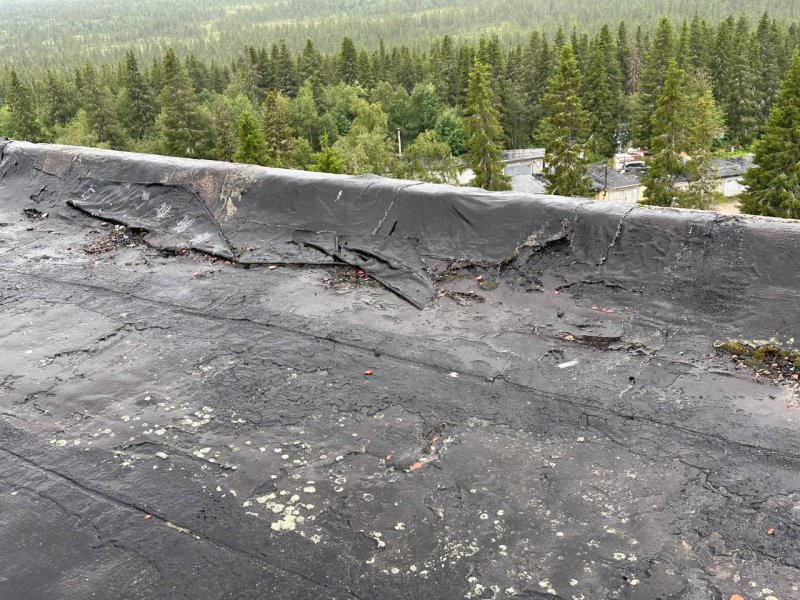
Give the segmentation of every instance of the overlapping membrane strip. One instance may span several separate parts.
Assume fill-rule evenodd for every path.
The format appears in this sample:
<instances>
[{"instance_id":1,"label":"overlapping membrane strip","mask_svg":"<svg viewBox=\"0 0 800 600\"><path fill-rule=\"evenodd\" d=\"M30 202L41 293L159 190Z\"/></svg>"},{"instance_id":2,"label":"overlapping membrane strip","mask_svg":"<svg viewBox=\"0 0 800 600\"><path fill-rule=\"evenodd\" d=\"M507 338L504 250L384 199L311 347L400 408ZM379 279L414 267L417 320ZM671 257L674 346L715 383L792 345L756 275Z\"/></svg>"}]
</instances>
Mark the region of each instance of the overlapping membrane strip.
<instances>
[{"instance_id":1,"label":"overlapping membrane strip","mask_svg":"<svg viewBox=\"0 0 800 600\"><path fill-rule=\"evenodd\" d=\"M456 260L483 265L506 265L557 240L568 241L572 258L608 280L682 283L735 288L740 295L759 285L795 288L800 280L800 224L791 221L723 216L701 211L658 210L579 199L504 193L381 178L344 176L53 145L5 142L1 148L0 185L51 202L63 202L90 215L146 231L145 241L161 249L192 249L244 264L353 265L420 309L434 299L434 288L425 266L431 259ZM751 251L768 243L771 252Z\"/></svg>"}]
</instances>

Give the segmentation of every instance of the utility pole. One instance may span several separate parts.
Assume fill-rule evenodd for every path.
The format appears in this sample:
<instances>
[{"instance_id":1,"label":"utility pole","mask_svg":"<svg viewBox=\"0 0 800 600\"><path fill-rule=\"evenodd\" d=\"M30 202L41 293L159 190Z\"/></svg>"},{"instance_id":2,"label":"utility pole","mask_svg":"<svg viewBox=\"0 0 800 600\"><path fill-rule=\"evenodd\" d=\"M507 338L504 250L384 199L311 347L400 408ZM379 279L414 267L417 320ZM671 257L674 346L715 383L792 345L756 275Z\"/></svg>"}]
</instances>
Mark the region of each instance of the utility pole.
<instances>
[{"instance_id":1,"label":"utility pole","mask_svg":"<svg viewBox=\"0 0 800 600\"><path fill-rule=\"evenodd\" d=\"M401 131L398 127L397 131L398 151L398 155L402 157L402 144L401 135Z\"/></svg>"}]
</instances>

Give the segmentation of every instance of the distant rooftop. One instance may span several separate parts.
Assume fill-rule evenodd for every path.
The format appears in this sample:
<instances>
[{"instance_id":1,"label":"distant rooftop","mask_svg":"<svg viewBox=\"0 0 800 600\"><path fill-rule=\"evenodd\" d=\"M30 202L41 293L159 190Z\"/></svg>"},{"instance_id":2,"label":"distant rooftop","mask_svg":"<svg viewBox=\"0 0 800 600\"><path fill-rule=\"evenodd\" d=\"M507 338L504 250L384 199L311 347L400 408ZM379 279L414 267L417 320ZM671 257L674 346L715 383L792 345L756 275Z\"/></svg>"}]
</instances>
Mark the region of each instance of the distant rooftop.
<instances>
[{"instance_id":1,"label":"distant rooftop","mask_svg":"<svg viewBox=\"0 0 800 600\"><path fill-rule=\"evenodd\" d=\"M619 189L639 186L641 183L639 177L629 173L621 173L601 162L590 164L588 170L588 174L592 181L592 186L595 191L607 189Z\"/></svg>"},{"instance_id":2,"label":"distant rooftop","mask_svg":"<svg viewBox=\"0 0 800 600\"><path fill-rule=\"evenodd\" d=\"M754 163L752 154L731 158L722 158L711 160L717 172L718 178L724 178L739 177L752 167Z\"/></svg>"},{"instance_id":3,"label":"distant rooftop","mask_svg":"<svg viewBox=\"0 0 800 600\"><path fill-rule=\"evenodd\" d=\"M515 149L503 151L502 158L504 163L523 161L537 159L543 159L545 155L545 148L529 148L527 149Z\"/></svg>"}]
</instances>

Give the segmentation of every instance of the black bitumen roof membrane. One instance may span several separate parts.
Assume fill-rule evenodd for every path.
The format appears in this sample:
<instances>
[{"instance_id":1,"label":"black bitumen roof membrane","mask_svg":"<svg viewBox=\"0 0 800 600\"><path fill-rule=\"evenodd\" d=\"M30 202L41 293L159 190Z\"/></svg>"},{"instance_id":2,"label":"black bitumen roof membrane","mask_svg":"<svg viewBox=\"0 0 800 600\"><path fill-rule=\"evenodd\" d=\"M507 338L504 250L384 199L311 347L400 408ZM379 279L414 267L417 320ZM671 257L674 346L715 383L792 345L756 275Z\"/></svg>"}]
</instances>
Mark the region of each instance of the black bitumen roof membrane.
<instances>
[{"instance_id":1,"label":"black bitumen roof membrane","mask_svg":"<svg viewBox=\"0 0 800 600\"><path fill-rule=\"evenodd\" d=\"M648 208L367 178L326 175L8 141L0 163L0 596L10 599L512 598L582 600L800 599L800 443L797 370L788 361L800 335L800 223L787 221ZM736 359L715 347L728 340L767 340L784 351L780 368Z\"/></svg>"}]
</instances>

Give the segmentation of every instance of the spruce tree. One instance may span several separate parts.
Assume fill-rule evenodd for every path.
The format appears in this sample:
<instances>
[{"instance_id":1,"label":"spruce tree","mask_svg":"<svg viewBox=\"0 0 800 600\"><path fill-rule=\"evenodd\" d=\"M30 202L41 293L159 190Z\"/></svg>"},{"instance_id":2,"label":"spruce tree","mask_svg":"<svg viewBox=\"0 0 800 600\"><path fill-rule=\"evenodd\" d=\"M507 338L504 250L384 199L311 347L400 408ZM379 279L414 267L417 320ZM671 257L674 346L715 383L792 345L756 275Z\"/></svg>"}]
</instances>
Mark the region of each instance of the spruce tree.
<instances>
[{"instance_id":1,"label":"spruce tree","mask_svg":"<svg viewBox=\"0 0 800 600\"><path fill-rule=\"evenodd\" d=\"M518 83L519 92L522 96L524 122L524 126L529 135L539 129L541 117L541 99L550 75L550 51L547 39L537 32L533 32L523 50Z\"/></svg>"},{"instance_id":2,"label":"spruce tree","mask_svg":"<svg viewBox=\"0 0 800 600\"><path fill-rule=\"evenodd\" d=\"M742 196L742 212L770 216L800 219L800 50L793 57L772 109L762 138L756 143L754 160L755 166L746 172L743 178L743 182L747 189Z\"/></svg>"},{"instance_id":3,"label":"spruce tree","mask_svg":"<svg viewBox=\"0 0 800 600\"><path fill-rule=\"evenodd\" d=\"M218 103L214 112L214 126L216 137L216 150L215 159L230 162L234 160L234 156L237 150L237 146L234 128L234 122L226 99L221 99Z\"/></svg>"},{"instance_id":4,"label":"spruce tree","mask_svg":"<svg viewBox=\"0 0 800 600\"><path fill-rule=\"evenodd\" d=\"M632 132L634 140L638 143L645 144L654 136L651 125L653 114L656 108L658 96L664 85L666 73L666 67L675 56L675 44L673 27L669 19L663 18L659 22L651 48L644 62L639 85L632 125Z\"/></svg>"},{"instance_id":5,"label":"spruce tree","mask_svg":"<svg viewBox=\"0 0 800 600\"><path fill-rule=\"evenodd\" d=\"M468 138L469 161L474 174L471 184L491 191L505 190L510 189L509 178L503 174L502 149L501 142L503 133L494 99L490 90L490 78L488 66L476 59L469 80L467 95L467 110L466 127Z\"/></svg>"},{"instance_id":6,"label":"spruce tree","mask_svg":"<svg viewBox=\"0 0 800 600\"><path fill-rule=\"evenodd\" d=\"M45 92L48 122L49 126L64 127L74 117L78 109L75 97L74 90L68 89L66 82L61 79L48 69L45 80Z\"/></svg>"},{"instance_id":7,"label":"spruce tree","mask_svg":"<svg viewBox=\"0 0 800 600\"><path fill-rule=\"evenodd\" d=\"M651 145L652 157L649 162L649 170L642 180L646 187L644 204L669 207L678 203L679 192L678 183L680 179L688 176L688 169L681 153L688 149L688 131L686 120L690 110L689 98L685 90L686 80L685 72L677 66L677 62L673 59L669 64L663 88L658 97L656 109L651 119L650 128L653 134Z\"/></svg>"},{"instance_id":8,"label":"spruce tree","mask_svg":"<svg viewBox=\"0 0 800 600\"><path fill-rule=\"evenodd\" d=\"M616 46L617 54L617 62L619 66L621 78L621 86L624 93L625 90L627 77L630 67L632 55L632 49L630 43L626 22L624 20L618 25Z\"/></svg>"},{"instance_id":9,"label":"spruce tree","mask_svg":"<svg viewBox=\"0 0 800 600\"><path fill-rule=\"evenodd\" d=\"M587 160L586 153L590 123L590 116L583 107L579 95L581 78L576 59L570 45L564 45L555 72L549 81L543 100L544 114L539 137L545 146L546 177L548 182L548 193L567 196L591 196L587 174Z\"/></svg>"},{"instance_id":10,"label":"spruce tree","mask_svg":"<svg viewBox=\"0 0 800 600\"><path fill-rule=\"evenodd\" d=\"M348 37L344 37L339 55L337 60L338 64L338 70L339 78L346 83L352 85L357 81L357 61L358 55L353 41Z\"/></svg>"},{"instance_id":11,"label":"spruce tree","mask_svg":"<svg viewBox=\"0 0 800 600\"><path fill-rule=\"evenodd\" d=\"M695 15L692 20L690 25L689 42L689 55L686 64L688 71L692 73L708 73L711 61L710 54L712 42L711 37L711 33L706 22L700 19L699 15Z\"/></svg>"},{"instance_id":12,"label":"spruce tree","mask_svg":"<svg viewBox=\"0 0 800 600\"><path fill-rule=\"evenodd\" d=\"M162 108L158 121L161 138L162 151L168 155L192 158L205 158L213 156L212 149L211 125L210 120L199 104L185 71L172 48L169 48L164 57L163 64L164 84L162 90Z\"/></svg>"},{"instance_id":13,"label":"spruce tree","mask_svg":"<svg viewBox=\"0 0 800 600\"><path fill-rule=\"evenodd\" d=\"M268 159L264 139L257 122L254 116L248 111L243 111L236 120L236 130L238 143L236 152L234 156L234 161L240 163L263 165L268 165Z\"/></svg>"},{"instance_id":14,"label":"spruce tree","mask_svg":"<svg viewBox=\"0 0 800 600\"><path fill-rule=\"evenodd\" d=\"M756 137L760 123L760 98L762 91L758 89L758 78L757 69L758 52L753 52L749 24L743 16L737 23L732 48L733 54L730 58L730 77L724 95L723 105L730 139L739 145L748 146Z\"/></svg>"},{"instance_id":15,"label":"spruce tree","mask_svg":"<svg viewBox=\"0 0 800 600\"><path fill-rule=\"evenodd\" d=\"M10 109L14 131L13 136L19 139L34 142L41 141L42 135L41 128L36 116L31 98L31 93L28 87L20 81L16 71L12 69L10 73L9 83L6 101Z\"/></svg>"},{"instance_id":16,"label":"spruce tree","mask_svg":"<svg viewBox=\"0 0 800 600\"><path fill-rule=\"evenodd\" d=\"M292 57L286 45L285 41L281 40L280 46L277 59L275 66L276 82L276 86L279 91L289 97L295 97L299 87L297 71Z\"/></svg>"},{"instance_id":17,"label":"spruce tree","mask_svg":"<svg viewBox=\"0 0 800 600\"><path fill-rule=\"evenodd\" d=\"M154 101L148 85L140 71L134 53L130 49L126 55L124 75L124 100L125 126L129 134L135 139L141 139L147 134L154 124L156 113Z\"/></svg>"},{"instance_id":18,"label":"spruce tree","mask_svg":"<svg viewBox=\"0 0 800 600\"><path fill-rule=\"evenodd\" d=\"M100 82L96 72L92 66L87 63L82 71L82 87L83 107L86 112L87 119L90 127L99 142L113 149L125 149L128 144L112 102L110 93L106 87Z\"/></svg>"},{"instance_id":19,"label":"spruce tree","mask_svg":"<svg viewBox=\"0 0 800 600\"><path fill-rule=\"evenodd\" d=\"M591 48L587 73L582 82L582 103L591 116L591 148L597 153L607 157L613 155L617 148L622 118L622 78L615 46L608 27L604 26Z\"/></svg>"},{"instance_id":20,"label":"spruce tree","mask_svg":"<svg viewBox=\"0 0 800 600\"><path fill-rule=\"evenodd\" d=\"M304 47L298 59L297 70L300 82L304 82L320 72L320 67L322 60L322 56L315 46L311 39L307 39Z\"/></svg>"},{"instance_id":21,"label":"spruce tree","mask_svg":"<svg viewBox=\"0 0 800 600\"><path fill-rule=\"evenodd\" d=\"M760 68L758 75L758 88L761 92L762 123L765 121L774 102L780 85L781 74L780 55L781 36L776 22L770 18L766 11L760 19L755 35L755 39L758 55L758 61Z\"/></svg>"}]
</instances>

